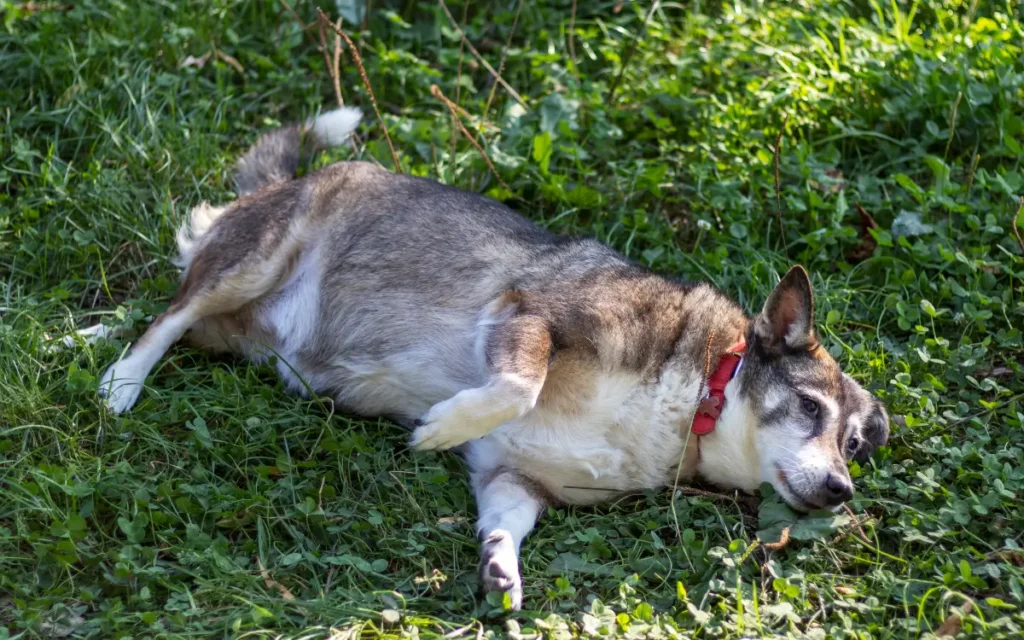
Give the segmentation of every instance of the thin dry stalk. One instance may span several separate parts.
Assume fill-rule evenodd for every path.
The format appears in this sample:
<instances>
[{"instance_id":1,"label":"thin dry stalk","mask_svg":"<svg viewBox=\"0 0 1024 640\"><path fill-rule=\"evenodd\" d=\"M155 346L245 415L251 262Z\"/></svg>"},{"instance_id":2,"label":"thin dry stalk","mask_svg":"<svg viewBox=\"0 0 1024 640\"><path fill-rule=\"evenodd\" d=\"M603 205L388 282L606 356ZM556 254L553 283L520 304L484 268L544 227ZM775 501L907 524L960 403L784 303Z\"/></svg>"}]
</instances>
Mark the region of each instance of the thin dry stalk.
<instances>
[{"instance_id":1,"label":"thin dry stalk","mask_svg":"<svg viewBox=\"0 0 1024 640\"><path fill-rule=\"evenodd\" d=\"M958 92L958 94L953 105L949 123L949 132L943 158L947 159L952 142L954 137L958 108L963 96L962 92Z\"/></svg>"},{"instance_id":2,"label":"thin dry stalk","mask_svg":"<svg viewBox=\"0 0 1024 640\"><path fill-rule=\"evenodd\" d=\"M324 57L325 64L332 81L336 99L339 106L344 106L344 101L340 87L340 36L335 35L335 50L338 55L332 60L328 53L326 34L327 28L324 22L318 22L318 31L321 51Z\"/></svg>"},{"instance_id":3,"label":"thin dry stalk","mask_svg":"<svg viewBox=\"0 0 1024 640\"><path fill-rule=\"evenodd\" d=\"M644 20L641 31L632 41L629 48L623 56L619 71L614 79L610 88L605 103L610 104L614 97L616 90L620 83L626 69L640 41L646 33L649 22L659 4L659 0L654 0Z\"/></svg>"},{"instance_id":4,"label":"thin dry stalk","mask_svg":"<svg viewBox=\"0 0 1024 640\"><path fill-rule=\"evenodd\" d=\"M965 193L965 197L969 197L975 176L980 160L980 153L975 153L966 184Z\"/></svg>"},{"instance_id":5,"label":"thin dry stalk","mask_svg":"<svg viewBox=\"0 0 1024 640\"><path fill-rule=\"evenodd\" d=\"M341 47L342 40L337 33L335 35L333 56L332 79L339 106L344 106L344 102L340 87L340 61L342 48ZM340 32L342 22L342 18L339 17L335 24Z\"/></svg>"},{"instance_id":6,"label":"thin dry stalk","mask_svg":"<svg viewBox=\"0 0 1024 640\"><path fill-rule=\"evenodd\" d=\"M848 505L844 504L844 508L846 512L850 517L860 536L863 541L869 544L872 542L865 532L859 519L853 512Z\"/></svg>"},{"instance_id":7,"label":"thin dry stalk","mask_svg":"<svg viewBox=\"0 0 1024 640\"><path fill-rule=\"evenodd\" d=\"M460 39L457 68L457 76L455 86L455 98L454 103L457 105L461 100L461 80L463 69L464 54L466 41L465 39ZM450 161L453 167L456 161L458 138L461 129L457 126L457 119L454 114L450 114L452 134L449 143L449 152L451 157ZM469 2L464 2L461 24L464 31L468 16Z\"/></svg>"},{"instance_id":8,"label":"thin dry stalk","mask_svg":"<svg viewBox=\"0 0 1024 640\"><path fill-rule=\"evenodd\" d=\"M504 79L482 56L468 39L443 0L439 0L439 4L449 20L453 28L455 29L466 46L479 63L487 69L499 84L501 84L509 93L524 109L528 107L519 93L507 83Z\"/></svg>"},{"instance_id":9,"label":"thin dry stalk","mask_svg":"<svg viewBox=\"0 0 1024 640\"><path fill-rule=\"evenodd\" d=\"M338 106L343 108L345 104L340 85L340 78L341 38L336 32L334 40L333 58L329 57L326 39L326 27L324 21L318 21L318 31L321 51L330 77ZM354 131L349 135L353 150L359 149L359 141L357 135ZM341 18L339 18L336 25L340 31Z\"/></svg>"},{"instance_id":10,"label":"thin dry stalk","mask_svg":"<svg viewBox=\"0 0 1024 640\"><path fill-rule=\"evenodd\" d=\"M466 39L460 39L460 43L458 55L457 70L457 78L455 86L455 99L454 101L457 105L461 99L461 79L463 67L464 54ZM461 27L464 31L468 16L469 2L464 2L461 24Z\"/></svg>"},{"instance_id":11,"label":"thin dry stalk","mask_svg":"<svg viewBox=\"0 0 1024 640\"><path fill-rule=\"evenodd\" d=\"M453 103L453 107L457 110L460 115L465 118L472 121L478 121L480 126L488 128L492 130L499 131L502 129L498 126L490 123L482 122L459 105Z\"/></svg>"},{"instance_id":12,"label":"thin dry stalk","mask_svg":"<svg viewBox=\"0 0 1024 640\"><path fill-rule=\"evenodd\" d=\"M215 46L213 46L213 50L217 58L223 61L232 67L241 74L245 73L244 67L235 58L230 55L225 53Z\"/></svg>"},{"instance_id":13,"label":"thin dry stalk","mask_svg":"<svg viewBox=\"0 0 1024 640\"><path fill-rule=\"evenodd\" d=\"M381 127L392 157L395 173L402 173L401 165L385 123L380 112L377 101L357 47L345 32L335 25L321 9L317 7L318 20L330 27L339 36L344 39L346 43L350 48L351 53L365 87L369 95L371 103Z\"/></svg>"},{"instance_id":14,"label":"thin dry stalk","mask_svg":"<svg viewBox=\"0 0 1024 640\"><path fill-rule=\"evenodd\" d=\"M781 208L780 168L780 151L785 129L790 115L787 114L779 131L776 138L774 152L774 183L776 199L776 214L778 221L784 251L788 258L788 246Z\"/></svg>"},{"instance_id":15,"label":"thin dry stalk","mask_svg":"<svg viewBox=\"0 0 1024 640\"><path fill-rule=\"evenodd\" d=\"M293 18L307 34L307 36L314 25L306 25L299 15L287 0L280 0L281 5L285 8L286 11L290 13Z\"/></svg>"},{"instance_id":16,"label":"thin dry stalk","mask_svg":"<svg viewBox=\"0 0 1024 640\"><path fill-rule=\"evenodd\" d=\"M1013 217L1012 222L1012 229L1023 256L1024 254L1024 241L1018 228L1018 219L1024 209L1024 196L1020 196L1020 205Z\"/></svg>"},{"instance_id":17,"label":"thin dry stalk","mask_svg":"<svg viewBox=\"0 0 1024 640\"><path fill-rule=\"evenodd\" d=\"M458 107L450 100L446 97L437 85L431 85L431 94L443 102L448 108L454 121L471 144L473 145L483 158L494 176L506 191L511 192L511 189L497 171L488 155L481 145L477 142L463 124L458 116L459 112Z\"/></svg>"},{"instance_id":18,"label":"thin dry stalk","mask_svg":"<svg viewBox=\"0 0 1024 640\"><path fill-rule=\"evenodd\" d=\"M570 58L572 65L574 75L578 86L580 86L580 79L574 43L574 34L577 11L577 0L572 0L570 20L568 31L568 43Z\"/></svg>"},{"instance_id":19,"label":"thin dry stalk","mask_svg":"<svg viewBox=\"0 0 1024 640\"><path fill-rule=\"evenodd\" d=\"M682 468L684 466L690 437L693 433L693 426L697 413L695 409L686 432L686 436L674 479L670 503L670 507L678 540L683 545L682 533L675 504L675 493L680 487L679 481L681 476ZM706 382L711 374L711 348L716 332L713 328L708 335L705 351L705 358L704 375L701 379L695 401L695 408L699 404L705 393ZM699 439L697 444L699 448Z\"/></svg>"},{"instance_id":20,"label":"thin dry stalk","mask_svg":"<svg viewBox=\"0 0 1024 640\"><path fill-rule=\"evenodd\" d=\"M684 495L691 496L704 497L717 500L730 501L735 501L735 497L727 494L713 492L687 486L679 486L676 490Z\"/></svg>"},{"instance_id":21,"label":"thin dry stalk","mask_svg":"<svg viewBox=\"0 0 1024 640\"><path fill-rule=\"evenodd\" d=\"M517 26L521 11L523 0L518 0L515 16L507 39L503 50L501 59L499 63L498 72L499 76L503 72L506 62L509 49ZM487 115L491 106L496 93L497 83L493 83L481 118L486 121Z\"/></svg>"}]
</instances>

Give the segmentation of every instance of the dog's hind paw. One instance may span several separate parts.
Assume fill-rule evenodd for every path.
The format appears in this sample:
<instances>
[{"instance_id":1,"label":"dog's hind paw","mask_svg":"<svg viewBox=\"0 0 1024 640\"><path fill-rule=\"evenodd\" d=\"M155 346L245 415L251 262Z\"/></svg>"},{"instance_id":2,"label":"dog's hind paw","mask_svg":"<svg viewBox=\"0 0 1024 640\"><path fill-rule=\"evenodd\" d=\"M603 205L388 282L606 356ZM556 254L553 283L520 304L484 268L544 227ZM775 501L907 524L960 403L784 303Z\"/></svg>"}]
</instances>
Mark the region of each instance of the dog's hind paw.
<instances>
[{"instance_id":1,"label":"dog's hind paw","mask_svg":"<svg viewBox=\"0 0 1024 640\"><path fill-rule=\"evenodd\" d=\"M63 336L45 347L45 353L50 354L57 353L75 348L80 342L86 345L94 345L115 336L117 331L116 329L102 324L97 324L74 332Z\"/></svg>"}]
</instances>

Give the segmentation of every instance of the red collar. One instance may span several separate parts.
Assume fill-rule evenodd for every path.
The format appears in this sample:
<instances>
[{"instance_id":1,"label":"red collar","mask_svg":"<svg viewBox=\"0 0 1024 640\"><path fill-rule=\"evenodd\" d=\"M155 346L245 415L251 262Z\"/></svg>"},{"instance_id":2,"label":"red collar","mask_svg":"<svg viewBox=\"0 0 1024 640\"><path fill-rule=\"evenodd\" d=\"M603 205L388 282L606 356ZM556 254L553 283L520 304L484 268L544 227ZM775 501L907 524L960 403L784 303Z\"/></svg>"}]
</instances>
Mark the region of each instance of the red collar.
<instances>
[{"instance_id":1,"label":"red collar","mask_svg":"<svg viewBox=\"0 0 1024 640\"><path fill-rule=\"evenodd\" d=\"M698 407L692 423L691 431L694 435L703 436L712 432L725 403L724 392L725 388L735 375L746 349L745 340L741 339L738 343L727 350L720 360L716 369L711 375L707 383L708 391L708 396L701 401Z\"/></svg>"}]
</instances>

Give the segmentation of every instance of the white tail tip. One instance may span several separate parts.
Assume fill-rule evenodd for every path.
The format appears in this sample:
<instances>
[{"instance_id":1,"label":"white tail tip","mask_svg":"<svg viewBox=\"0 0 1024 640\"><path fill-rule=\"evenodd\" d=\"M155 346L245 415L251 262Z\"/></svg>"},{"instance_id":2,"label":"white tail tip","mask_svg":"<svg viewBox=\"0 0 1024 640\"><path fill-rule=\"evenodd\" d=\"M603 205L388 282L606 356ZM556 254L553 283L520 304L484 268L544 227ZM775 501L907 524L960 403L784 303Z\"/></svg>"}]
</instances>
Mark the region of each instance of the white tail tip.
<instances>
[{"instance_id":1,"label":"white tail tip","mask_svg":"<svg viewBox=\"0 0 1024 640\"><path fill-rule=\"evenodd\" d=\"M361 110L354 107L342 107L322 114L316 118L308 125L313 133L324 146L335 146L343 144L360 123L362 116Z\"/></svg>"}]
</instances>

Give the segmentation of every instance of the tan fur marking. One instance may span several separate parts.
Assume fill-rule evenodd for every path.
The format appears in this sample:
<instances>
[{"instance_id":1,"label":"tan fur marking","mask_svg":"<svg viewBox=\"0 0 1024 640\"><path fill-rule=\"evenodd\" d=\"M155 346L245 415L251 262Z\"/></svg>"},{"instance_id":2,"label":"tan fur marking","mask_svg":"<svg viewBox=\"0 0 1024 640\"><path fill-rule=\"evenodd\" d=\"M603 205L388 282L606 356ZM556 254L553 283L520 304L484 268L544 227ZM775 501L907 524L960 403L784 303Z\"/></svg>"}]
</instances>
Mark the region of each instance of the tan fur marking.
<instances>
[{"instance_id":1,"label":"tan fur marking","mask_svg":"<svg viewBox=\"0 0 1024 640\"><path fill-rule=\"evenodd\" d=\"M596 379L598 368L591 357L567 351L560 351L548 370L548 374L538 400L538 406L542 406L545 410L565 415L574 415L582 413L596 392Z\"/></svg>"}]
</instances>

